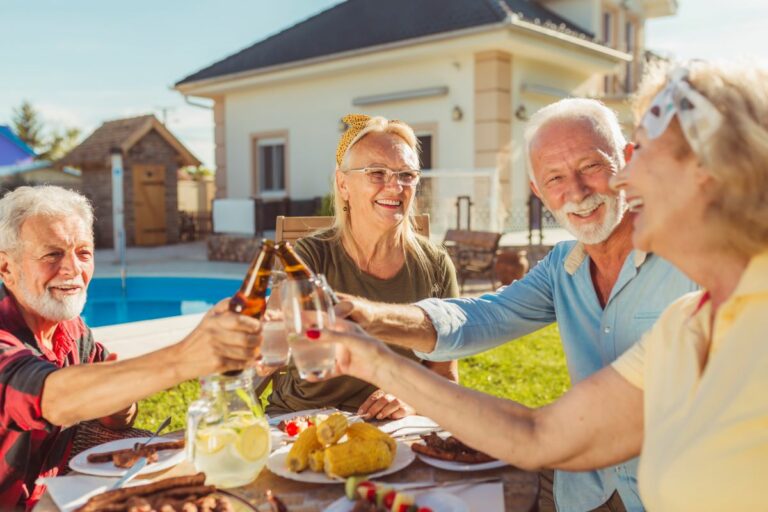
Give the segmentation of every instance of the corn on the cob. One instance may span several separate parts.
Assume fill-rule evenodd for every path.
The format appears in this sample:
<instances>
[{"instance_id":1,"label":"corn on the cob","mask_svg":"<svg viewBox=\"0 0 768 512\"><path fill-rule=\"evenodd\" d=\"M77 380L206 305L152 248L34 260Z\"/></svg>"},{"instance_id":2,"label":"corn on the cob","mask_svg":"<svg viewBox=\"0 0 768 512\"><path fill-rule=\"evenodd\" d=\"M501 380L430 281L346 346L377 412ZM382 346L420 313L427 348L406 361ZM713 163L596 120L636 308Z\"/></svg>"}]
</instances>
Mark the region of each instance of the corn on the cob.
<instances>
[{"instance_id":1,"label":"corn on the cob","mask_svg":"<svg viewBox=\"0 0 768 512\"><path fill-rule=\"evenodd\" d=\"M350 440L357 439L377 439L385 442L391 451L394 458L396 453L397 445L396 441L390 436L371 424L363 422L349 424L347 431L347 435Z\"/></svg>"},{"instance_id":2,"label":"corn on the cob","mask_svg":"<svg viewBox=\"0 0 768 512\"><path fill-rule=\"evenodd\" d=\"M317 438L317 426L311 426L304 430L299 436L291 448L286 459L286 463L289 469L294 472L300 472L307 468L310 453L315 450L323 449Z\"/></svg>"},{"instance_id":3,"label":"corn on the cob","mask_svg":"<svg viewBox=\"0 0 768 512\"><path fill-rule=\"evenodd\" d=\"M341 413L333 413L324 421L318 424L317 429L317 436L320 443L327 446L335 443L346 433L348 425L346 416Z\"/></svg>"},{"instance_id":4,"label":"corn on the cob","mask_svg":"<svg viewBox=\"0 0 768 512\"><path fill-rule=\"evenodd\" d=\"M309 467L311 471L318 472L323 472L324 466L324 449L319 449L311 452L309 456Z\"/></svg>"},{"instance_id":5,"label":"corn on the cob","mask_svg":"<svg viewBox=\"0 0 768 512\"><path fill-rule=\"evenodd\" d=\"M383 440L375 439L355 439L326 448L324 454L324 471L330 476L337 476L344 477L357 474L366 474L388 468L395 456Z\"/></svg>"}]
</instances>

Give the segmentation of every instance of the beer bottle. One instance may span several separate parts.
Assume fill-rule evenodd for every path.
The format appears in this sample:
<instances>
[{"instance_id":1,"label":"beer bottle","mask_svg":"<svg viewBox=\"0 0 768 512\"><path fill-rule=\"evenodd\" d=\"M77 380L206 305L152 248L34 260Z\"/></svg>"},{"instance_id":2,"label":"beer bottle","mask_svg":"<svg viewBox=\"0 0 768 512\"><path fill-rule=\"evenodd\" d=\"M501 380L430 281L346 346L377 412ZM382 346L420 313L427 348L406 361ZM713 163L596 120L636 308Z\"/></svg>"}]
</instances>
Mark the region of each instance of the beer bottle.
<instances>
[{"instance_id":1,"label":"beer bottle","mask_svg":"<svg viewBox=\"0 0 768 512\"><path fill-rule=\"evenodd\" d=\"M289 279L303 279L314 280L330 298L334 305L340 302L337 296L324 279L320 280L316 274L312 271L296 252L289 241L282 241L277 244L276 251L283 264L284 270Z\"/></svg>"},{"instance_id":2,"label":"beer bottle","mask_svg":"<svg viewBox=\"0 0 768 512\"><path fill-rule=\"evenodd\" d=\"M277 244L276 251L283 264L284 270L289 279L313 279L316 277L314 273L299 256L293 248L290 242L286 241L282 241Z\"/></svg>"},{"instance_id":3,"label":"beer bottle","mask_svg":"<svg viewBox=\"0 0 768 512\"><path fill-rule=\"evenodd\" d=\"M266 308L266 294L275 256L275 246L273 241L263 238L260 250L251 263L239 291L230 299L229 306L230 311L246 315L255 318L261 318Z\"/></svg>"},{"instance_id":4,"label":"beer bottle","mask_svg":"<svg viewBox=\"0 0 768 512\"><path fill-rule=\"evenodd\" d=\"M246 315L255 318L261 318L266 309L266 294L275 256L274 242L267 239L262 239L260 250L251 263L239 290L229 301L229 310L233 312ZM241 370L232 370L223 373L228 377L240 376Z\"/></svg>"}]
</instances>

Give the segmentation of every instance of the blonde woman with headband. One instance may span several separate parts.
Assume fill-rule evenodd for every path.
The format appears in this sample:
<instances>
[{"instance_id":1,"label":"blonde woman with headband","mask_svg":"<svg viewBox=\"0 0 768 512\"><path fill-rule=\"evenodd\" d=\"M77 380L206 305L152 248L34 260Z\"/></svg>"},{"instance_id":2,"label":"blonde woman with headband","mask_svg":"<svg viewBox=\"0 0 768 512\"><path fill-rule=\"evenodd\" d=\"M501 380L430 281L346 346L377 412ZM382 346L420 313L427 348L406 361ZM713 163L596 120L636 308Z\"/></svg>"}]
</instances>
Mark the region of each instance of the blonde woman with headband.
<instances>
[{"instance_id":1,"label":"blonde woman with headband","mask_svg":"<svg viewBox=\"0 0 768 512\"><path fill-rule=\"evenodd\" d=\"M471 446L523 468L553 468L578 472L605 467L639 455L638 485L644 506L651 511L682 511L768 510L768 338L768 70L752 65L722 65L696 61L676 68L651 70L641 85L636 103L643 113L636 131L636 148L627 167L615 177L615 186L625 191L633 217L633 243L637 249L653 252L669 260L703 288L672 303L648 333L613 363L577 384L557 402L538 410L446 383L401 358L353 324L344 324L347 332L335 334L339 370L378 385L388 391L408 398L412 405Z\"/></svg>"},{"instance_id":2,"label":"blonde woman with headband","mask_svg":"<svg viewBox=\"0 0 768 512\"><path fill-rule=\"evenodd\" d=\"M347 128L338 144L333 185L335 220L332 229L297 241L295 249L315 272L324 274L335 291L392 303L411 303L429 297L445 298L458 296L458 288L454 268L446 251L414 232L415 193L420 177L417 139L412 129L404 122L357 114L344 117ZM278 372L273 382L273 391L269 398L268 411L273 414L330 406L352 411L371 418L400 418L414 412L404 401L354 377L343 377L320 383L311 383L301 379L292 364L285 372ZM422 363L435 372L453 381L458 381L457 362ZM398 347L398 352L412 360L419 361L411 351Z\"/></svg>"}]
</instances>

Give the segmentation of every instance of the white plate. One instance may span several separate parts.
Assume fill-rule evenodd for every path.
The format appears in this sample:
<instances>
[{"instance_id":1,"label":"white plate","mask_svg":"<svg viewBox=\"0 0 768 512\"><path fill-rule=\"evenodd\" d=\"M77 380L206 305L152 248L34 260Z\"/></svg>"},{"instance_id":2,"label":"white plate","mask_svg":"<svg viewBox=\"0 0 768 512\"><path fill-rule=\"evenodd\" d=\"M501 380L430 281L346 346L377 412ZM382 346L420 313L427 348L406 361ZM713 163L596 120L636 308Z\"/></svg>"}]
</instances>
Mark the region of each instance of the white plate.
<instances>
[{"instance_id":1,"label":"white plate","mask_svg":"<svg viewBox=\"0 0 768 512\"><path fill-rule=\"evenodd\" d=\"M415 496L415 501L418 506L428 507L435 511L444 512L469 512L469 508L465 502L456 496L443 491L427 491ZM348 512L352 510L355 502L343 497L333 503L323 512Z\"/></svg>"},{"instance_id":2,"label":"white plate","mask_svg":"<svg viewBox=\"0 0 768 512\"><path fill-rule=\"evenodd\" d=\"M120 477L129 469L116 467L113 462L95 463L88 462L87 458L89 454L132 448L136 442L147 442L150 437L138 437L136 438L127 438L113 441L93 447L78 454L70 460L69 466L73 470L81 473L99 476ZM163 470L173 467L184 459L184 448L175 450L162 450L158 452L158 461L145 466L138 474L145 474ZM178 441L177 439L158 437L150 445L160 442Z\"/></svg>"},{"instance_id":3,"label":"white plate","mask_svg":"<svg viewBox=\"0 0 768 512\"><path fill-rule=\"evenodd\" d=\"M319 473L308 470L298 473L290 471L286 465L286 458L291 446L285 446L273 452L270 456L267 462L267 468L273 473L285 478L297 481L309 483L328 484L343 484L345 479L328 477L325 473ZM397 453L393 462L388 468L368 475L369 478L374 478L394 473L403 469L412 463L415 459L415 455L405 443L397 442Z\"/></svg>"},{"instance_id":4,"label":"white plate","mask_svg":"<svg viewBox=\"0 0 768 512\"><path fill-rule=\"evenodd\" d=\"M509 465L505 461L497 460L481 463L470 463L451 461L447 461L434 458L424 455L420 453L416 453L419 459L425 463L434 467L446 470L460 472L465 472L486 470L499 468Z\"/></svg>"},{"instance_id":5,"label":"white plate","mask_svg":"<svg viewBox=\"0 0 768 512\"><path fill-rule=\"evenodd\" d=\"M299 416L313 416L319 414L325 414L329 415L337 412L341 412L347 415L352 415L352 413L348 413L334 408L326 408L324 409L316 409L297 411L280 415L269 418L269 425L276 428L281 421L286 420Z\"/></svg>"}]
</instances>

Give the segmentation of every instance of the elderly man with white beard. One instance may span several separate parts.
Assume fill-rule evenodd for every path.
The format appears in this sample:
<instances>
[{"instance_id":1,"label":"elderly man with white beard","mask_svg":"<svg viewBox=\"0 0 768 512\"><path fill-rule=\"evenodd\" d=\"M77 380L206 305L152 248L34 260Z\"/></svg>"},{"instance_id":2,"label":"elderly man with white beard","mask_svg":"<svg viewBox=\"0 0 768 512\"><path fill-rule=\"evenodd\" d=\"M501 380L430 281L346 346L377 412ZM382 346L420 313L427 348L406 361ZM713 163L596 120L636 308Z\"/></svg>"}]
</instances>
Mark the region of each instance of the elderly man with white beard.
<instances>
[{"instance_id":1,"label":"elderly man with white beard","mask_svg":"<svg viewBox=\"0 0 768 512\"><path fill-rule=\"evenodd\" d=\"M88 200L79 194L57 187L20 187L0 199L0 396L0 510L31 509L46 488L36 483L40 477L55 476L63 469L72 446L73 428L78 422L95 419L112 428L129 427L136 415L138 400L189 379L204 375L243 368L255 362L261 340L260 323L255 319L229 312L226 299L213 307L194 330L178 343L146 355L123 361L115 361L101 344L95 341L90 330L79 316L86 301L86 291L94 271L93 250L93 212Z\"/></svg>"},{"instance_id":2,"label":"elderly man with white beard","mask_svg":"<svg viewBox=\"0 0 768 512\"><path fill-rule=\"evenodd\" d=\"M560 243L522 279L496 291L476 298L428 299L409 306L386 305L349 297L337 306L339 313L350 317L374 336L391 343L411 347L422 359L439 361L460 358L483 352L557 321L572 383L576 384L612 362L638 340L670 303L697 286L671 265L655 255L633 250L631 213L626 213L623 197L611 189L608 181L624 166L634 147L626 142L614 112L598 101L587 99L565 99L539 110L530 120L524 135L532 191L577 240ZM627 463L591 472L555 472L553 497L551 473L541 473L542 491L541 510L584 512L590 510L643 510L636 484L636 459Z\"/></svg>"}]
</instances>

